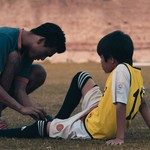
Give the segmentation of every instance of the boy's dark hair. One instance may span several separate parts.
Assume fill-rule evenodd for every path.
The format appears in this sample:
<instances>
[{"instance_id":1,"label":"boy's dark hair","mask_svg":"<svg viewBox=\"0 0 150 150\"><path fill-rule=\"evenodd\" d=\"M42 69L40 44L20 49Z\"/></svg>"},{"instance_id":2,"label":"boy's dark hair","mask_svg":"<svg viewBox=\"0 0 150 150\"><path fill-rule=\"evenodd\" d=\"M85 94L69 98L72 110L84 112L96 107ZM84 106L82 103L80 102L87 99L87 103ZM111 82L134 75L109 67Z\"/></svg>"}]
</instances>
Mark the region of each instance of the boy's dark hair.
<instances>
[{"instance_id":1,"label":"boy's dark hair","mask_svg":"<svg viewBox=\"0 0 150 150\"><path fill-rule=\"evenodd\" d=\"M112 57L118 61L120 63L127 63L131 65L132 65L133 61L132 59L134 48L133 43L129 35L126 34L121 31L115 31L103 37L99 42L97 48L97 52L99 55L100 57L102 54L106 62L108 59L108 58Z\"/></svg>"},{"instance_id":2,"label":"boy's dark hair","mask_svg":"<svg viewBox=\"0 0 150 150\"><path fill-rule=\"evenodd\" d=\"M66 43L65 35L64 33L58 25L51 23L47 23L43 24L36 28L31 29L30 33L31 32L34 33L34 34L42 36L46 38L45 46L48 47L56 47L57 49L57 53L62 53L66 50L66 46L65 41Z\"/></svg>"}]
</instances>

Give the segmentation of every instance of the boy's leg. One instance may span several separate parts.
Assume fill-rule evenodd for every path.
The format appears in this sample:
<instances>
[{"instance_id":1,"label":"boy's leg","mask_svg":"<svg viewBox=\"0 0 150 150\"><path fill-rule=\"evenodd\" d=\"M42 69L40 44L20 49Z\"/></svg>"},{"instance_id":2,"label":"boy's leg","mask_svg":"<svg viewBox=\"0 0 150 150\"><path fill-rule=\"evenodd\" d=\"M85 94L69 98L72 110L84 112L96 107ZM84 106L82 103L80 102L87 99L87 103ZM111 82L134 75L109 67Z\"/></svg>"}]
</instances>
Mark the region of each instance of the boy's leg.
<instances>
[{"instance_id":1,"label":"boy's leg","mask_svg":"<svg viewBox=\"0 0 150 150\"><path fill-rule=\"evenodd\" d=\"M39 65L31 65L29 69L27 71L26 69L27 73L24 71L22 74L22 75L26 75L27 77L29 74L28 80L29 80L27 84L25 86L26 93L27 95L29 94L39 87L43 84L46 78L46 73L43 67ZM15 99L20 103L27 106L32 105L31 101L30 103L29 103L25 101L22 102L22 99L17 99L19 98L15 96L18 94L19 87L16 85L20 85L16 82L19 82L19 80L14 80L14 81L9 92L11 96Z\"/></svg>"},{"instance_id":2,"label":"boy's leg","mask_svg":"<svg viewBox=\"0 0 150 150\"><path fill-rule=\"evenodd\" d=\"M21 128L8 129L0 130L0 137L1 137L16 138L14 137L19 138L33 138L44 137L48 137L47 130L47 123L49 122L43 121L40 120L29 126L25 126Z\"/></svg>"},{"instance_id":3,"label":"boy's leg","mask_svg":"<svg viewBox=\"0 0 150 150\"><path fill-rule=\"evenodd\" d=\"M46 76L46 72L42 66L38 65L32 65L32 68L31 73L29 78L29 82L27 86L26 90L28 94L32 92L39 87L45 82Z\"/></svg>"},{"instance_id":4,"label":"boy's leg","mask_svg":"<svg viewBox=\"0 0 150 150\"><path fill-rule=\"evenodd\" d=\"M6 92L9 92L10 89L13 81L14 79L15 72L18 65L20 61L20 57L18 53L15 51L9 54L7 63L5 68L3 72L1 73L0 78L0 84L2 87ZM0 125L0 129L4 129L7 128L7 125L5 121L0 118ZM6 106L1 103L0 104L0 117L1 117L2 110L6 108Z\"/></svg>"},{"instance_id":5,"label":"boy's leg","mask_svg":"<svg viewBox=\"0 0 150 150\"><path fill-rule=\"evenodd\" d=\"M79 103L81 99L82 95L84 97L87 92L95 85L94 81L93 81L91 76L88 73L84 72L78 72L73 78L70 86L66 96L64 100L64 102L58 113L55 117L55 118L64 119L68 118Z\"/></svg>"}]
</instances>

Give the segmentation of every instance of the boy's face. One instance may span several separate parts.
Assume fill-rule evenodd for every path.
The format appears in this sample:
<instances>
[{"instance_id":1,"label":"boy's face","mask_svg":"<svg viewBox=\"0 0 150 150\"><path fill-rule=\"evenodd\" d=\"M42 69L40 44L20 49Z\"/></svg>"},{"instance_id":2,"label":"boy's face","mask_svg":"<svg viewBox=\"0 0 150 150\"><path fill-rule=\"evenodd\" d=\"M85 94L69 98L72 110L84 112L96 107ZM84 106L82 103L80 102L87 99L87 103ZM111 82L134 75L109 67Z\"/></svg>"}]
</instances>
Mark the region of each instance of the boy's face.
<instances>
[{"instance_id":1,"label":"boy's face","mask_svg":"<svg viewBox=\"0 0 150 150\"><path fill-rule=\"evenodd\" d=\"M57 52L57 48L55 47L45 47L45 42L44 40L42 41L36 42L32 44L28 47L28 55L31 59L36 60L43 60L47 57L51 57L52 56Z\"/></svg>"},{"instance_id":2,"label":"boy's face","mask_svg":"<svg viewBox=\"0 0 150 150\"><path fill-rule=\"evenodd\" d=\"M100 56L101 60L101 65L103 69L105 72L105 73L109 73L113 71L113 70L118 64L118 62L111 57L106 61L105 60L103 56L103 55Z\"/></svg>"}]
</instances>

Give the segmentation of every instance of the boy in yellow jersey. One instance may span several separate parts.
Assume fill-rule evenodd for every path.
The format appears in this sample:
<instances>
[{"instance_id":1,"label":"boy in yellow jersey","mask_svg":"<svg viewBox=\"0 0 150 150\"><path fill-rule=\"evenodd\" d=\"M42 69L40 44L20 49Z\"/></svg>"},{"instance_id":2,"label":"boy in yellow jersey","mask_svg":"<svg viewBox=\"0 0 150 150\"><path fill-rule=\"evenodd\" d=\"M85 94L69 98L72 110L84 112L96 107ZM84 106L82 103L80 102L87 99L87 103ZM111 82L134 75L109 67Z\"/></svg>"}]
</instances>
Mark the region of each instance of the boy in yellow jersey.
<instances>
[{"instance_id":1,"label":"boy in yellow jersey","mask_svg":"<svg viewBox=\"0 0 150 150\"><path fill-rule=\"evenodd\" d=\"M65 98L62 106L58 113L53 120L43 121L38 121L31 125L16 129L11 129L0 131L0 137L22 137L26 138L45 137L57 138L70 139L111 139L106 142L106 144L116 145L124 143L124 137L125 127L130 126L131 122L134 118L137 112L140 111L149 128L150 128L150 112L143 98L144 91L143 86L143 80L140 69L132 67L132 59L134 47L131 38L126 34L120 31L115 31L103 37L100 41L97 48L98 55L101 57L101 63L102 67L105 72L110 74L107 80L103 95L99 87L95 83L92 78L88 73L82 71L77 73L72 80L70 87ZM82 111L79 113L71 117L69 117L75 108L79 103L82 96Z\"/></svg>"}]
</instances>

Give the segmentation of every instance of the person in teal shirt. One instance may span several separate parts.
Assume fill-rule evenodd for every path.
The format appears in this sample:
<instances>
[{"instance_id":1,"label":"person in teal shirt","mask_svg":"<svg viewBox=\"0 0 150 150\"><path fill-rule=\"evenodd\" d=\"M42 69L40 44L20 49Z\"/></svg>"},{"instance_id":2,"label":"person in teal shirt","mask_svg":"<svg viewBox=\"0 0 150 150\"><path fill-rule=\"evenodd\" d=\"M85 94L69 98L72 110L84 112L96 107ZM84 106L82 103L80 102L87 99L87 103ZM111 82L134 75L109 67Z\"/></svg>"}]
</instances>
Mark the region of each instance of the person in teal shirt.
<instances>
[{"instance_id":1,"label":"person in teal shirt","mask_svg":"<svg viewBox=\"0 0 150 150\"><path fill-rule=\"evenodd\" d=\"M45 23L29 31L23 29L8 27L0 27L0 117L1 117L3 110L7 107L9 107L24 115L29 115L36 120L40 119L44 119L47 114L45 110L41 107L34 106L32 102L28 96L28 94L32 92L43 84L46 78L46 72L41 65L32 64L34 60L43 60L47 57L51 57L56 53L61 53L65 52L66 48L65 39L65 35L61 28L57 25L52 23ZM0 122L0 129L4 129L7 128L7 124L4 120L0 118Z\"/></svg>"}]
</instances>

